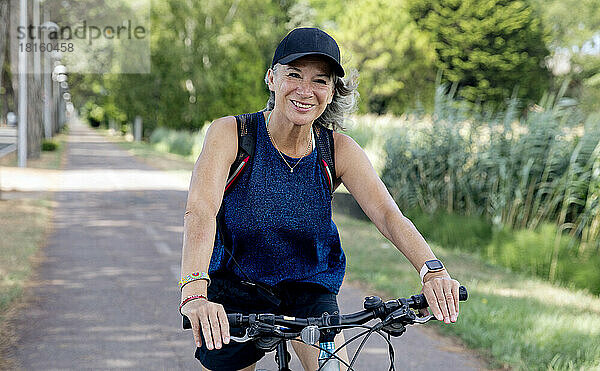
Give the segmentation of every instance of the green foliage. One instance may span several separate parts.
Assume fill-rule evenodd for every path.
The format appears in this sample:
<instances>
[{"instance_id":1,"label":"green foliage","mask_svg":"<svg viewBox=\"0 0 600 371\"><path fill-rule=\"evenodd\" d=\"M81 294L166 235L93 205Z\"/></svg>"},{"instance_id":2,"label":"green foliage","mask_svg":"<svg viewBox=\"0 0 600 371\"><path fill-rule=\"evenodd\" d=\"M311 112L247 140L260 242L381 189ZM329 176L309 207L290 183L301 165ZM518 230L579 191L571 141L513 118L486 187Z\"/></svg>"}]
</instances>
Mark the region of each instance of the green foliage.
<instances>
[{"instance_id":1,"label":"green foliage","mask_svg":"<svg viewBox=\"0 0 600 371\"><path fill-rule=\"evenodd\" d=\"M82 111L83 117L85 117L91 126L95 127L99 127L103 123L104 123L106 118L105 115L105 111L103 107L89 100L84 107Z\"/></svg>"},{"instance_id":2,"label":"green foliage","mask_svg":"<svg viewBox=\"0 0 600 371\"><path fill-rule=\"evenodd\" d=\"M120 125L132 121L138 115L142 117L146 136L158 126L176 129L199 130L206 122L222 116L258 110L265 105L268 95L263 79L276 45L286 32L288 2L280 1L263 2L258 0L229 2L217 1L201 5L173 0L152 3L151 18L153 27L151 35L151 74L113 74L82 76L76 77L74 95L79 96L76 105L91 102L105 109L107 122L111 118Z\"/></svg>"},{"instance_id":3,"label":"green foliage","mask_svg":"<svg viewBox=\"0 0 600 371\"><path fill-rule=\"evenodd\" d=\"M427 241L431 241L444 247L461 249L462 250L477 253L481 253L482 248L492 241L493 230L492 225L482 217L451 214L441 211L436 212L432 214L425 213L418 209L402 211L411 220Z\"/></svg>"},{"instance_id":4,"label":"green foliage","mask_svg":"<svg viewBox=\"0 0 600 371\"><path fill-rule=\"evenodd\" d=\"M518 86L518 96L528 101L537 101L548 86L549 74L542 66L544 59L548 54L545 44L545 31L539 19L527 3L519 0L471 0L465 1L443 0L418 0L409 2L410 13L420 27L429 33L436 56L437 65L444 73L444 81L458 84L460 96L472 102L485 101L501 103L512 95L514 89Z\"/></svg>"},{"instance_id":5,"label":"green foliage","mask_svg":"<svg viewBox=\"0 0 600 371\"><path fill-rule=\"evenodd\" d=\"M434 115L405 121L386 142L387 163L382 176L405 208L419 207L430 212L440 209L474 215L485 215L496 224L519 228L523 227L534 228L543 220L559 221L559 224L575 222L578 215L587 215L591 222L592 210L596 210L596 176L593 170L598 166L600 126L592 122L583 125L567 99L546 99L542 104L548 108L529 112L519 119L517 102L513 101L505 111L494 115L455 101L440 88ZM589 195L592 201L586 204Z\"/></svg>"},{"instance_id":6,"label":"green foliage","mask_svg":"<svg viewBox=\"0 0 600 371\"><path fill-rule=\"evenodd\" d=\"M572 249L571 243L565 238L557 238L557 226L547 223L542 223L537 229L533 230L526 229L522 230L515 230L505 229L495 232L492 239L486 247L483 255L491 262L508 267L514 271L523 272L545 278L547 277L552 268L554 251L558 248L558 258L556 264L556 280L583 289L587 289L594 294L600 295L600 273L597 268L600 261L599 255L583 259L577 256L576 250Z\"/></svg>"},{"instance_id":7,"label":"green foliage","mask_svg":"<svg viewBox=\"0 0 600 371\"><path fill-rule=\"evenodd\" d=\"M499 232L497 248L491 243L489 257L503 265L543 276L553 281L570 282L579 285L583 280L566 271L569 264L581 264L600 255L600 125L592 116L584 125L568 99L548 95L541 104L545 107L518 117L518 106L515 100L502 112L495 114L487 113L479 107L455 101L440 88L434 115L401 120L385 145L387 157L381 176L402 210L420 209L437 216L441 212L484 218L499 230L530 230L517 235L519 239L510 242ZM597 275L585 275L591 280L585 287L600 293L600 287L593 286ZM530 254L523 246L531 242L541 255ZM452 244L451 237L439 236L442 242ZM550 223L555 229L551 234L543 223ZM524 259L519 253L527 254L531 259Z\"/></svg>"},{"instance_id":8,"label":"green foliage","mask_svg":"<svg viewBox=\"0 0 600 371\"><path fill-rule=\"evenodd\" d=\"M173 131L165 128L157 128L150 137L150 143L154 145L159 150L165 152L177 154L184 156L190 155L192 150L193 140L189 133Z\"/></svg>"},{"instance_id":9,"label":"green foliage","mask_svg":"<svg viewBox=\"0 0 600 371\"><path fill-rule=\"evenodd\" d=\"M55 140L49 139L44 139L43 141L42 139L41 150L44 151L54 151L58 149L59 145Z\"/></svg>"},{"instance_id":10,"label":"green foliage","mask_svg":"<svg viewBox=\"0 0 600 371\"><path fill-rule=\"evenodd\" d=\"M556 226L544 222L537 230L512 230L507 228L496 232L488 245L484 253L488 260L494 263L511 268L513 270L543 277L547 277L550 268L556 233ZM568 251L568 241L563 240L560 246L561 256Z\"/></svg>"},{"instance_id":11,"label":"green foliage","mask_svg":"<svg viewBox=\"0 0 600 371\"><path fill-rule=\"evenodd\" d=\"M361 97L360 108L363 112L400 114L422 102L429 106L433 101L435 74L435 55L429 45L429 40L426 34L419 31L414 21L410 18L403 2L392 0L361 0L347 3L345 11L339 13L332 33L341 46L343 58L349 68L355 68L360 72L361 78L359 89Z\"/></svg>"},{"instance_id":12,"label":"green foliage","mask_svg":"<svg viewBox=\"0 0 600 371\"><path fill-rule=\"evenodd\" d=\"M480 217L451 214L440 211L430 214L417 209L403 212L415 225L427 241L446 247L474 253L489 262L509 268L515 272L520 272L546 279L551 269L553 253L558 242L558 256L556 272L556 281L582 289L586 289L595 295L600 295L600 273L597 268L600 261L600 256L596 255L590 258L580 259L568 238L557 238L558 230L555 225L548 223L542 223L536 230L528 229L493 228L490 222Z\"/></svg>"},{"instance_id":13,"label":"green foliage","mask_svg":"<svg viewBox=\"0 0 600 371\"><path fill-rule=\"evenodd\" d=\"M600 38L598 31L600 26L600 9L596 0L561 0L555 1L531 0L548 29L552 40L548 43L551 53L550 64L557 76L556 80L560 83L566 80L570 82L569 95L573 96L581 102L581 107L588 113L600 111L600 85L598 85L600 74L600 62L598 58Z\"/></svg>"},{"instance_id":14,"label":"green foliage","mask_svg":"<svg viewBox=\"0 0 600 371\"><path fill-rule=\"evenodd\" d=\"M151 145L159 151L166 153L172 153L187 157L191 159L196 159L199 155L201 151L208 125L206 125L203 129L196 132L180 131L164 128L157 128L152 134L149 139Z\"/></svg>"}]
</instances>

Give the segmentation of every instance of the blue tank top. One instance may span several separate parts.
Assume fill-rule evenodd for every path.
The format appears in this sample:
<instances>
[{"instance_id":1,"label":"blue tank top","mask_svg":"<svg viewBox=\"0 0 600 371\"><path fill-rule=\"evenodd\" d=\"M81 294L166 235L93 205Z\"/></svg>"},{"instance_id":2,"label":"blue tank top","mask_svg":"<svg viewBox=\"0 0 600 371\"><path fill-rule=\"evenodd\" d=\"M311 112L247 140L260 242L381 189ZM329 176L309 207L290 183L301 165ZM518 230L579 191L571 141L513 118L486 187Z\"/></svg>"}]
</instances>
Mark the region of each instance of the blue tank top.
<instances>
[{"instance_id":1,"label":"blue tank top","mask_svg":"<svg viewBox=\"0 0 600 371\"><path fill-rule=\"evenodd\" d=\"M331 197L327 182L322 173L317 160L317 150L313 149L291 172L272 143L266 130L264 115L259 111L258 116L256 148L250 166L243 172L232 190L224 197L223 202L225 224L232 241L232 253L243 270L253 281L273 286L286 281L315 283L323 286L337 295L345 273L345 256L342 250L338 230L332 219ZM208 274L219 272L229 272L241 278L245 277L225 251L221 240L217 233ZM292 166L299 160L284 155Z\"/></svg>"}]
</instances>

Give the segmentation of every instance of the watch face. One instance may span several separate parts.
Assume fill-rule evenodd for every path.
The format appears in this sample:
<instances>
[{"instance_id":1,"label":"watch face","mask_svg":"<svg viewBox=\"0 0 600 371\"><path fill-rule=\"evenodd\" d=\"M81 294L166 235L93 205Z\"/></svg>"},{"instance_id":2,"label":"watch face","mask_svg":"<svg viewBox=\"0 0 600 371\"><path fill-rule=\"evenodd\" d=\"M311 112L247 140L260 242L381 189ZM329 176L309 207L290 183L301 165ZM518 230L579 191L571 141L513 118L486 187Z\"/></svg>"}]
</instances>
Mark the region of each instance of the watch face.
<instances>
[{"instance_id":1,"label":"watch face","mask_svg":"<svg viewBox=\"0 0 600 371\"><path fill-rule=\"evenodd\" d=\"M440 270L444 268L442 263L438 260L430 260L425 262L429 270L431 271Z\"/></svg>"}]
</instances>

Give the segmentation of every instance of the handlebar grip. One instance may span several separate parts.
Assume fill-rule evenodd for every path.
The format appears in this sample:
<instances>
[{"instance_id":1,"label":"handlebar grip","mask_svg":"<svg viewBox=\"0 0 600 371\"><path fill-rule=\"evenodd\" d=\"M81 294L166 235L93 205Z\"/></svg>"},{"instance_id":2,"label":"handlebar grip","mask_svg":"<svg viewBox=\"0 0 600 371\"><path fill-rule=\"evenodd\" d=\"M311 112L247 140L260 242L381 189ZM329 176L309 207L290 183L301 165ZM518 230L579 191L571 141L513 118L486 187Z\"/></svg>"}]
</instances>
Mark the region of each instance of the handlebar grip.
<instances>
[{"instance_id":1,"label":"handlebar grip","mask_svg":"<svg viewBox=\"0 0 600 371\"><path fill-rule=\"evenodd\" d=\"M192 328L191 323L187 316L183 315L182 318L183 318L182 323L183 330L184 329L190 329Z\"/></svg>"},{"instance_id":2,"label":"handlebar grip","mask_svg":"<svg viewBox=\"0 0 600 371\"><path fill-rule=\"evenodd\" d=\"M231 327L239 326L239 323L240 325L242 319L240 314L235 313L233 314L227 314L228 321ZM191 323L188 317L184 315L182 317L182 325L183 329L190 329L192 328Z\"/></svg>"},{"instance_id":3,"label":"handlebar grip","mask_svg":"<svg viewBox=\"0 0 600 371\"><path fill-rule=\"evenodd\" d=\"M419 295L414 295L411 297L412 301L410 307L414 309L423 309L428 307L429 306L425 297L424 294L417 294ZM467 290L465 286L460 286L459 289L459 301L466 301L468 298L468 294Z\"/></svg>"}]
</instances>

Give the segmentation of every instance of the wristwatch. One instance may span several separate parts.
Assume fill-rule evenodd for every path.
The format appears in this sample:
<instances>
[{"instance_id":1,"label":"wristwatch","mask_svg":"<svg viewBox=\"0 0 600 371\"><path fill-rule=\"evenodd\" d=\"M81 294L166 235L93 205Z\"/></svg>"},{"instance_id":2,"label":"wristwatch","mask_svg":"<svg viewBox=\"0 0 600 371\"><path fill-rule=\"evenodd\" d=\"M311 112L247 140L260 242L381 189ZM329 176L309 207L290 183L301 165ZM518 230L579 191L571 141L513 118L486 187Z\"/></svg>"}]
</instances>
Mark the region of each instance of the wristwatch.
<instances>
[{"instance_id":1,"label":"wristwatch","mask_svg":"<svg viewBox=\"0 0 600 371\"><path fill-rule=\"evenodd\" d=\"M423 279L426 274L432 272L438 272L444 270L445 268L441 261L437 259L432 259L434 260L429 260L425 262L420 271L421 284L423 285Z\"/></svg>"}]
</instances>

